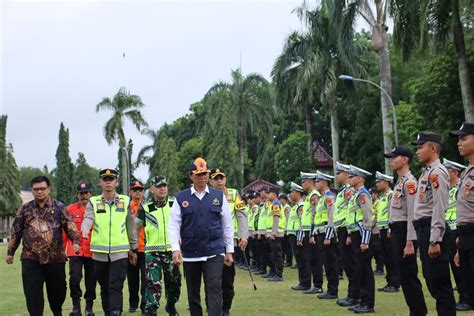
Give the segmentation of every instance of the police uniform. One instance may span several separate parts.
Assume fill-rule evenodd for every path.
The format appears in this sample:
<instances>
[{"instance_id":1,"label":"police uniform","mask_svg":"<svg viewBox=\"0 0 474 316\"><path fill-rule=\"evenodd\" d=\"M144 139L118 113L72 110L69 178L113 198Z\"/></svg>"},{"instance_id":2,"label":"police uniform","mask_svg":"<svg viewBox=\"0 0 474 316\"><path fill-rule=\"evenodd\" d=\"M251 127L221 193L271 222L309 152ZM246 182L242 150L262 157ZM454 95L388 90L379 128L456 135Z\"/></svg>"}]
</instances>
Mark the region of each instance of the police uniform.
<instances>
[{"instance_id":1,"label":"police uniform","mask_svg":"<svg viewBox=\"0 0 474 316\"><path fill-rule=\"evenodd\" d=\"M283 281L283 262L282 241L284 236L286 224L286 219L280 199L277 199L271 203L268 209L267 218L267 232L269 232L270 240L271 256L275 272L273 277L266 279L269 281L274 282L278 282ZM269 193L275 193L278 197L278 189L274 188L270 188L266 191Z\"/></svg>"},{"instance_id":2,"label":"police uniform","mask_svg":"<svg viewBox=\"0 0 474 316\"><path fill-rule=\"evenodd\" d=\"M311 276L303 274L306 272L303 268L303 260L302 262L303 249L301 246L297 246L297 234L300 229L301 223L301 215L303 211L304 200L302 199L298 201L294 201L289 217L287 228L287 232L291 248L295 256L296 263L298 271L298 279L299 283L296 285L291 287L291 289L301 291L309 290L311 286L310 277ZM291 181L290 188L291 192L299 192L303 197L304 191L302 187L295 183Z\"/></svg>"},{"instance_id":3,"label":"police uniform","mask_svg":"<svg viewBox=\"0 0 474 316\"><path fill-rule=\"evenodd\" d=\"M389 221L389 225L393 249L395 266L398 272L403 293L411 315L427 315L427 309L424 297L421 283L418 277L417 253L417 238L415 230L413 226L414 206L417 183L416 179L408 169L406 174L398 174L398 180L394 187L394 192L390 202ZM401 145L394 148L391 153L386 153L384 156L389 159L402 156L412 159L413 155L412 151L406 146ZM414 254L409 256L404 256L404 249L408 241L413 241Z\"/></svg>"},{"instance_id":4,"label":"police uniform","mask_svg":"<svg viewBox=\"0 0 474 316\"><path fill-rule=\"evenodd\" d=\"M317 262L319 259L318 253L316 245L308 243L310 236L313 230L313 226L316 209L321 194L313 188L310 192L306 192L306 196L303 207L303 211L301 217L301 225L297 235L297 241L302 242L302 263L304 271L304 276L308 276L309 280L309 283L313 282L313 287L303 292L306 294L316 294L322 292L322 282L323 284L322 274L318 272ZM316 178L316 174L300 172L300 175L302 182L307 181L314 181ZM305 285L307 282L305 279Z\"/></svg>"},{"instance_id":5,"label":"police uniform","mask_svg":"<svg viewBox=\"0 0 474 316\"><path fill-rule=\"evenodd\" d=\"M449 267L449 260L450 254L448 245L451 232L445 221L445 214L449 197L449 187L448 174L446 169L441 163L439 159L434 159L423 171L418 180L417 192L415 199L414 225L420 250L420 256L422 263L423 273L428 288L432 297L436 299L437 312L442 315L453 315L456 313L454 296L450 278ZM413 145L421 145L428 141L439 144L441 144L441 135L431 132L420 132L416 141L412 142ZM428 255L429 247L437 244L441 246L441 254L436 258L430 258Z\"/></svg>"},{"instance_id":6,"label":"police uniform","mask_svg":"<svg viewBox=\"0 0 474 316\"><path fill-rule=\"evenodd\" d=\"M267 277L271 275L271 271L266 271L269 266L271 269L270 252L270 247L269 242L267 238L267 212L266 207L267 201L262 201L259 206L259 214L257 218L258 236L258 247L257 247L259 254L261 265L260 273L257 273L263 277Z\"/></svg>"},{"instance_id":7,"label":"police uniform","mask_svg":"<svg viewBox=\"0 0 474 316\"><path fill-rule=\"evenodd\" d=\"M386 269L386 276L387 286L378 289L381 291L390 293L398 291L400 286L399 278L397 269L396 269L393 255L392 242L389 230L389 219L390 203L394 192L389 188L384 192L380 192L375 207L377 211L376 224L379 229L379 233L384 264ZM376 174L376 181L385 181L390 185L393 181L393 177L377 171Z\"/></svg>"},{"instance_id":8,"label":"police uniform","mask_svg":"<svg viewBox=\"0 0 474 316\"><path fill-rule=\"evenodd\" d=\"M137 236L134 227L135 220L129 209L130 201L129 197L115 193L113 200L107 200L103 195L93 196L87 206L81 229L83 236L92 230L90 249L93 254L96 276L101 288L102 305L104 312L114 315L120 315L122 311L123 297L122 291L127 272L128 259L130 250L137 252ZM117 171L112 169L103 169L99 174L101 179L108 178L117 178Z\"/></svg>"},{"instance_id":9,"label":"police uniform","mask_svg":"<svg viewBox=\"0 0 474 316\"><path fill-rule=\"evenodd\" d=\"M470 305L465 283L466 282L462 275L460 267L455 265L454 258L457 251L456 240L458 236L456 222L456 204L459 181L454 184L450 185L449 194L448 206L445 217L447 225L449 226L452 232L452 235L449 242L450 254L450 265L459 295L459 301L456 305L456 310L460 311L464 311L472 309ZM444 158L443 161L443 165L448 169L454 170L460 174L466 167L458 163Z\"/></svg>"},{"instance_id":10,"label":"police uniform","mask_svg":"<svg viewBox=\"0 0 474 316\"><path fill-rule=\"evenodd\" d=\"M329 184L334 178L334 177L318 171L317 172L316 182L325 181L328 183L328 188L324 191L320 191L322 196L318 202L315 219L313 233L316 239L316 246L321 256L328 284L327 283L328 289L326 293L317 295L319 299L336 299L338 294L339 276L339 265L336 253L337 243L333 227L335 194L329 188ZM329 245L324 244L325 240L330 241ZM322 273L321 269L318 270Z\"/></svg>"},{"instance_id":11,"label":"police uniform","mask_svg":"<svg viewBox=\"0 0 474 316\"><path fill-rule=\"evenodd\" d=\"M471 306L474 306L474 188L474 161L469 161L469 165L462 173L460 179L456 205L456 217L457 231L459 236L458 249L459 256L463 277L466 281L466 288L469 298ZM474 123L463 123L459 129L451 132L450 135L461 138L470 135L474 135ZM474 153L471 152L466 154L466 158L471 158Z\"/></svg>"},{"instance_id":12,"label":"police uniform","mask_svg":"<svg viewBox=\"0 0 474 316\"><path fill-rule=\"evenodd\" d=\"M355 276L354 281L356 289L360 289L360 303L349 308L357 313L362 313L373 312L375 300L375 281L371 263L371 251L370 247L365 251L361 251L361 244L369 245L372 232L372 200L370 194L363 185L357 188L354 187L355 191L349 202L349 211L346 220L346 225L352 244L351 244L355 259ZM360 168L350 165L349 175L353 177L358 176L364 178L372 174Z\"/></svg>"},{"instance_id":13,"label":"police uniform","mask_svg":"<svg viewBox=\"0 0 474 316\"><path fill-rule=\"evenodd\" d=\"M346 244L348 234L346 226L346 219L348 216L348 205L354 191L347 182L341 188L336 197L334 214L332 223L328 223L329 228L333 229L337 235L339 252L340 252L344 271L348 280L348 294L346 298L337 300L337 304L344 307L354 305L359 297L360 296L359 291L354 286L354 269L355 265L353 252L351 246ZM336 173L338 174L343 172L348 173L351 166L337 162L336 165Z\"/></svg>"},{"instance_id":14,"label":"police uniform","mask_svg":"<svg viewBox=\"0 0 474 316\"><path fill-rule=\"evenodd\" d=\"M163 289L162 280L163 278L166 290L166 311L171 315L178 315L175 306L180 297L181 279L181 273L178 266L173 264L170 240L168 234L168 226L170 214L174 199L167 197L163 200L156 200L154 197L151 202L142 204L138 212L136 219L136 224L139 228L144 227L145 237L145 248L144 248L146 264L146 291L145 295L146 301L146 315L155 315L160 305L160 300ZM157 188L163 185L167 185L167 179L163 176L157 176L151 179L151 185Z\"/></svg>"},{"instance_id":15,"label":"police uniform","mask_svg":"<svg viewBox=\"0 0 474 316\"><path fill-rule=\"evenodd\" d=\"M285 231L284 236L282 242L282 247L284 262L284 267L291 267L293 262L293 254L292 249L289 243L289 240L287 232L287 228L289 219L289 215L291 211L291 207L289 203L288 202L288 197L284 194L283 193L279 195L279 199L282 204L282 207L283 213L285 217ZM283 198L286 202L287 203L283 204L282 200Z\"/></svg>"}]
</instances>

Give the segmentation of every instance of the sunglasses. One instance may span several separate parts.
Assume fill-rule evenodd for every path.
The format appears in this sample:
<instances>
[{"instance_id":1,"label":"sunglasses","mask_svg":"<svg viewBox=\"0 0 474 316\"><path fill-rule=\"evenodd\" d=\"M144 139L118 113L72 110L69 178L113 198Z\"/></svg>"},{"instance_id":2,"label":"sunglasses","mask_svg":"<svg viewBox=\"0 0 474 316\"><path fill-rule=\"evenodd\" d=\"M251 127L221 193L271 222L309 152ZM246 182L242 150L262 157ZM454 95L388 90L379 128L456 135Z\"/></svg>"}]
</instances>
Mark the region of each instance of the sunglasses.
<instances>
[{"instance_id":1,"label":"sunglasses","mask_svg":"<svg viewBox=\"0 0 474 316\"><path fill-rule=\"evenodd\" d=\"M131 190L134 192L140 192L145 190L142 188L132 188Z\"/></svg>"}]
</instances>

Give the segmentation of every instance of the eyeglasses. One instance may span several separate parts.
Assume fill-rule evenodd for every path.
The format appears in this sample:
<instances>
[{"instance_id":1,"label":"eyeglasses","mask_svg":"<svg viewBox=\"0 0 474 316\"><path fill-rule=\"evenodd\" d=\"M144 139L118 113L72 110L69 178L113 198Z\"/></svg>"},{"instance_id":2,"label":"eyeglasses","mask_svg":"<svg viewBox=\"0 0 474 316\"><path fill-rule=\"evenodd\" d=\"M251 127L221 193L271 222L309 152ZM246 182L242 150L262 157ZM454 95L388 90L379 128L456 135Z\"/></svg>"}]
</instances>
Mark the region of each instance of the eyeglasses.
<instances>
[{"instance_id":1,"label":"eyeglasses","mask_svg":"<svg viewBox=\"0 0 474 316\"><path fill-rule=\"evenodd\" d=\"M40 192L45 191L50 187L41 187L39 188L33 188L31 189L35 192Z\"/></svg>"}]
</instances>

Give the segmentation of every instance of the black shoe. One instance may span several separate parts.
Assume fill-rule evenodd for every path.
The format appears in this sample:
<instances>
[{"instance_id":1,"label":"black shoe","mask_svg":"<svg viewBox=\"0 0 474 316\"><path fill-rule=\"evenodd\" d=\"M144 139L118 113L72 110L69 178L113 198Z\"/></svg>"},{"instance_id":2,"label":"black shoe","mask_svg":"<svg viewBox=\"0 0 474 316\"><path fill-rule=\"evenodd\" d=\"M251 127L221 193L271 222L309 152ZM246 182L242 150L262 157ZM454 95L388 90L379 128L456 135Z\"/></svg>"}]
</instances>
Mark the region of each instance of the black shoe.
<instances>
[{"instance_id":1,"label":"black shoe","mask_svg":"<svg viewBox=\"0 0 474 316\"><path fill-rule=\"evenodd\" d=\"M359 307L354 309L354 312L358 314L373 313L375 312L373 307L365 306L367 305L363 305Z\"/></svg>"},{"instance_id":2,"label":"black shoe","mask_svg":"<svg viewBox=\"0 0 474 316\"><path fill-rule=\"evenodd\" d=\"M337 299L337 295L331 294L329 292L325 292L327 293L319 294L317 297L320 299Z\"/></svg>"},{"instance_id":3,"label":"black shoe","mask_svg":"<svg viewBox=\"0 0 474 316\"><path fill-rule=\"evenodd\" d=\"M86 300L85 315L86 316L95 316L94 312L93 311L93 300Z\"/></svg>"},{"instance_id":4,"label":"black shoe","mask_svg":"<svg viewBox=\"0 0 474 316\"><path fill-rule=\"evenodd\" d=\"M231 316L230 310L223 310L222 312L222 316Z\"/></svg>"},{"instance_id":5,"label":"black shoe","mask_svg":"<svg viewBox=\"0 0 474 316\"><path fill-rule=\"evenodd\" d=\"M258 276L261 275L259 276L264 275L265 275L265 273L259 270L255 271L257 272L253 272L253 274Z\"/></svg>"},{"instance_id":6,"label":"black shoe","mask_svg":"<svg viewBox=\"0 0 474 316\"><path fill-rule=\"evenodd\" d=\"M472 310L472 308L469 304L465 303L462 303L460 302L456 304L456 311L467 311Z\"/></svg>"},{"instance_id":7,"label":"black shoe","mask_svg":"<svg viewBox=\"0 0 474 316\"><path fill-rule=\"evenodd\" d=\"M292 290L299 291L306 291L310 289L310 287L307 287L299 284L295 286L292 286L291 288Z\"/></svg>"},{"instance_id":8,"label":"black shoe","mask_svg":"<svg viewBox=\"0 0 474 316\"><path fill-rule=\"evenodd\" d=\"M110 316L121 316L122 314L122 312L120 311L111 311L110 314Z\"/></svg>"},{"instance_id":9,"label":"black shoe","mask_svg":"<svg viewBox=\"0 0 474 316\"><path fill-rule=\"evenodd\" d=\"M303 292L305 294L316 294L321 293L323 292L321 288L317 287L314 287L310 288L310 289Z\"/></svg>"},{"instance_id":10,"label":"black shoe","mask_svg":"<svg viewBox=\"0 0 474 316\"><path fill-rule=\"evenodd\" d=\"M376 289L380 292L384 292L385 290L389 285L388 284L383 287Z\"/></svg>"},{"instance_id":11,"label":"black shoe","mask_svg":"<svg viewBox=\"0 0 474 316\"><path fill-rule=\"evenodd\" d=\"M384 292L391 293L399 292L399 288L392 286L386 286L383 290Z\"/></svg>"},{"instance_id":12,"label":"black shoe","mask_svg":"<svg viewBox=\"0 0 474 316\"><path fill-rule=\"evenodd\" d=\"M384 275L384 271L382 270L375 270L374 273L374 275L379 276L383 276Z\"/></svg>"},{"instance_id":13,"label":"black shoe","mask_svg":"<svg viewBox=\"0 0 474 316\"><path fill-rule=\"evenodd\" d=\"M129 307L129 311L128 309L129 313L135 313L137 309L137 307L131 307L133 306Z\"/></svg>"},{"instance_id":14,"label":"black shoe","mask_svg":"<svg viewBox=\"0 0 474 316\"><path fill-rule=\"evenodd\" d=\"M354 303L354 304L349 306L348 309L350 311L355 311L355 309L361 307L361 304L358 302Z\"/></svg>"},{"instance_id":15,"label":"black shoe","mask_svg":"<svg viewBox=\"0 0 474 316\"><path fill-rule=\"evenodd\" d=\"M73 307L70 313L68 314L71 316L82 316L81 309L80 299L73 299Z\"/></svg>"},{"instance_id":16,"label":"black shoe","mask_svg":"<svg viewBox=\"0 0 474 316\"><path fill-rule=\"evenodd\" d=\"M269 273L263 276L262 277L267 279L275 277L275 274L273 273Z\"/></svg>"},{"instance_id":17,"label":"black shoe","mask_svg":"<svg viewBox=\"0 0 474 316\"><path fill-rule=\"evenodd\" d=\"M283 281L283 277L281 276L276 276L272 278L268 278L267 281L272 282L281 282Z\"/></svg>"},{"instance_id":18,"label":"black shoe","mask_svg":"<svg viewBox=\"0 0 474 316\"><path fill-rule=\"evenodd\" d=\"M352 298L348 297L343 299L338 299L336 302L339 306L346 307L352 306L356 304L357 302L358 301Z\"/></svg>"}]
</instances>

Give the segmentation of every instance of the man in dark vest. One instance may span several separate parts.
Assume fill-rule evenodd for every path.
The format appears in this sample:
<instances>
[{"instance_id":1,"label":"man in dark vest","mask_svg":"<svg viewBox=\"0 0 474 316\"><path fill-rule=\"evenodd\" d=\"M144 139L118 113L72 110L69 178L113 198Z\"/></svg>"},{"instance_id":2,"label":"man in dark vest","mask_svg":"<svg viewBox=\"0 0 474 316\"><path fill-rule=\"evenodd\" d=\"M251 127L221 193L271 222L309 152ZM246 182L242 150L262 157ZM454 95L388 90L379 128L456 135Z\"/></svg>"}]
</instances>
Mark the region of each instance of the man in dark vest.
<instances>
[{"instance_id":1,"label":"man in dark vest","mask_svg":"<svg viewBox=\"0 0 474 316\"><path fill-rule=\"evenodd\" d=\"M211 316L219 316L222 312L222 292L221 288L223 265L231 266L233 262L232 254L234 250L233 238L234 234L230 210L229 206L225 197L223 191L208 187L209 171L206 161L201 158L197 158L191 163L188 171L194 186L181 192L176 195L176 201L172 207L168 229L171 246L173 253L172 257L175 264L180 264L184 262L189 307L191 315L203 315L200 296L201 278L204 277L206 298L208 308L207 314Z\"/></svg>"}]
</instances>

